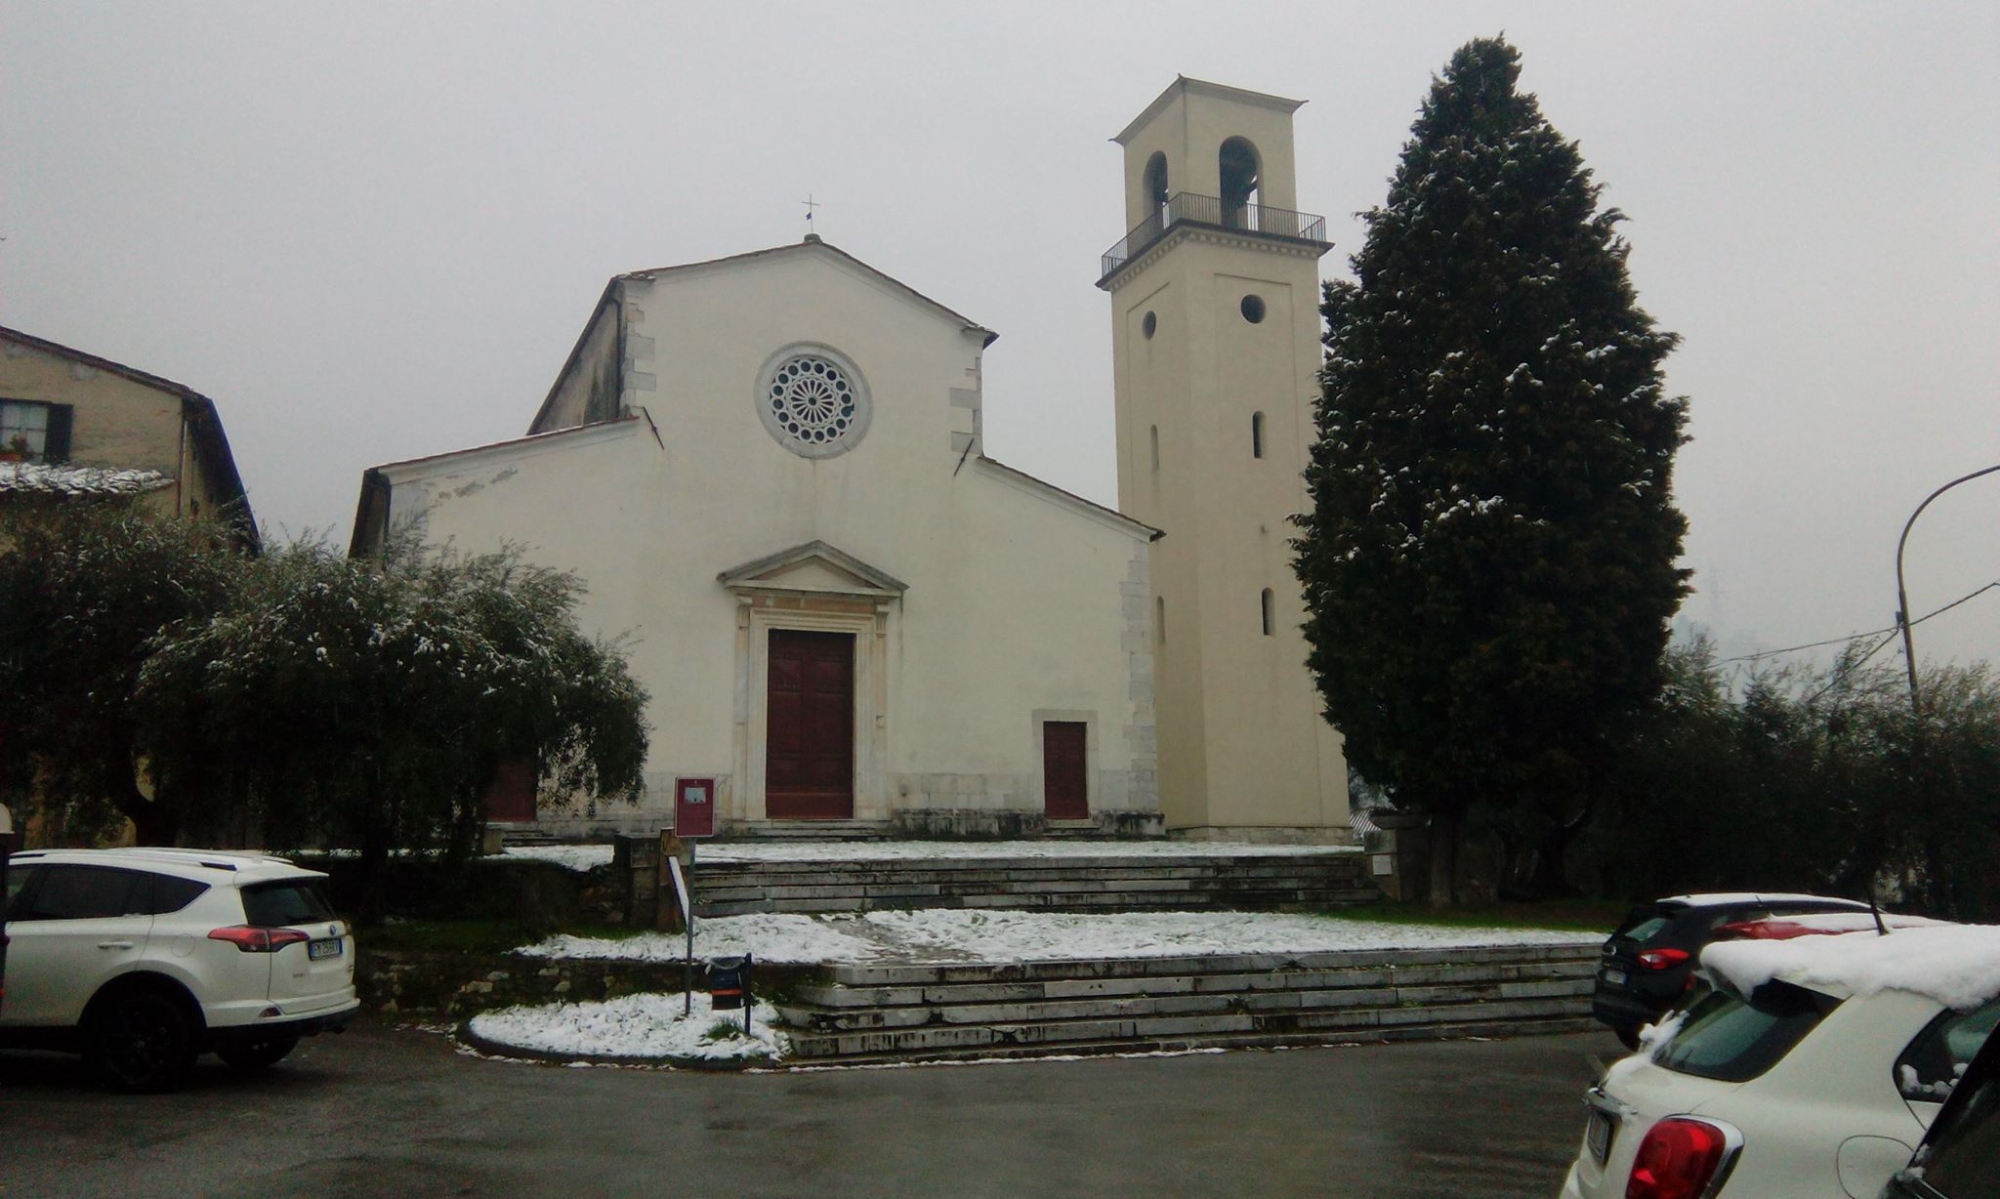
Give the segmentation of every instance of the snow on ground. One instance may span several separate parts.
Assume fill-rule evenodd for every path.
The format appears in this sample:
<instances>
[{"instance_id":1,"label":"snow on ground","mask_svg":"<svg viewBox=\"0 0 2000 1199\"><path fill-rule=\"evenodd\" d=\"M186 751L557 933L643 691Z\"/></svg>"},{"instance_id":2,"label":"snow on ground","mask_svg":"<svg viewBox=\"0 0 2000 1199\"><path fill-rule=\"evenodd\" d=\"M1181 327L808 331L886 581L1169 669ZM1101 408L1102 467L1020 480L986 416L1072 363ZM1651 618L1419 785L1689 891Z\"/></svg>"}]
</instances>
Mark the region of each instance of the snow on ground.
<instances>
[{"instance_id":1,"label":"snow on ground","mask_svg":"<svg viewBox=\"0 0 2000 1199\"><path fill-rule=\"evenodd\" d=\"M511 1008L480 1014L469 1021L470 1032L484 1040L517 1049L574 1057L645 1058L723 1061L778 1058L786 1048L782 1034L771 1028L777 1014L769 1004L759 1002L753 1012L751 1036L741 1036L742 1011L712 1012L709 994L694 993L691 1016L682 1016L686 998L681 994L639 994L608 1001ZM711 1036L718 1021L730 1021L738 1036Z\"/></svg>"},{"instance_id":2,"label":"snow on ground","mask_svg":"<svg viewBox=\"0 0 2000 1199\"><path fill-rule=\"evenodd\" d=\"M1703 951L1702 962L1746 994L1776 976L1809 987L1836 987L1862 997L1888 988L1918 993L1957 1010L1970 1010L2000 995L2000 925L1933 925L1900 929L1885 937L1864 932L1830 936L1806 936L1784 941L1736 941L1713 943Z\"/></svg>"},{"instance_id":3,"label":"snow on ground","mask_svg":"<svg viewBox=\"0 0 2000 1199\"><path fill-rule=\"evenodd\" d=\"M613 856L613 847L609 845L538 845L509 847L502 850L499 856L512 859L550 862L570 870L581 872L611 864Z\"/></svg>"},{"instance_id":4,"label":"snow on ground","mask_svg":"<svg viewBox=\"0 0 2000 1199\"><path fill-rule=\"evenodd\" d=\"M1159 912L1112 914L1075 914L964 909L927 909L818 916L763 914L697 920L696 958L751 952L761 961L791 963L928 963L1037 961L1237 954L1297 954L1347 950L1596 944L1602 935L1556 930L1439 927L1287 914L1222 912ZM683 934L644 934L626 939L557 936L515 952L534 957L678 961L684 954Z\"/></svg>"},{"instance_id":5,"label":"snow on ground","mask_svg":"<svg viewBox=\"0 0 2000 1199\"><path fill-rule=\"evenodd\" d=\"M816 918L800 914L767 913L697 920L695 954L698 960L752 953L758 961L780 963L859 962L879 960L880 946L853 934L854 918ZM684 960L685 933L651 933L625 938L597 938L562 934L514 952L531 957L635 960L654 962Z\"/></svg>"},{"instance_id":6,"label":"snow on ground","mask_svg":"<svg viewBox=\"0 0 2000 1199\"><path fill-rule=\"evenodd\" d=\"M782 862L1105 857L1136 858L1349 854L1362 852L1357 846L1283 845L1225 842L1036 840L1032 841L915 841L759 843L755 842L703 843L697 851L697 869L701 861L755 861ZM613 847L606 845L509 846L501 856L554 862L575 871L610 864Z\"/></svg>"}]
</instances>

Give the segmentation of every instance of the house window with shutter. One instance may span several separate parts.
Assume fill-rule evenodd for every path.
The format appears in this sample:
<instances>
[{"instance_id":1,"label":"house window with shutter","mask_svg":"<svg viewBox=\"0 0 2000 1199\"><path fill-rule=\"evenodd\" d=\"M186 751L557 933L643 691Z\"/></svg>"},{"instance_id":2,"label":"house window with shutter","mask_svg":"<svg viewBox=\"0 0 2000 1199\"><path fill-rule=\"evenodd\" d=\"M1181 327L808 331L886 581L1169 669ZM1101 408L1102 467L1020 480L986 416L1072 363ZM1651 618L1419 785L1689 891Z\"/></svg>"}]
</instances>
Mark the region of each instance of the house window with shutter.
<instances>
[{"instance_id":1,"label":"house window with shutter","mask_svg":"<svg viewBox=\"0 0 2000 1199\"><path fill-rule=\"evenodd\" d=\"M66 462L69 458L72 406L34 401L0 400L0 460L34 460L52 462Z\"/></svg>"}]
</instances>

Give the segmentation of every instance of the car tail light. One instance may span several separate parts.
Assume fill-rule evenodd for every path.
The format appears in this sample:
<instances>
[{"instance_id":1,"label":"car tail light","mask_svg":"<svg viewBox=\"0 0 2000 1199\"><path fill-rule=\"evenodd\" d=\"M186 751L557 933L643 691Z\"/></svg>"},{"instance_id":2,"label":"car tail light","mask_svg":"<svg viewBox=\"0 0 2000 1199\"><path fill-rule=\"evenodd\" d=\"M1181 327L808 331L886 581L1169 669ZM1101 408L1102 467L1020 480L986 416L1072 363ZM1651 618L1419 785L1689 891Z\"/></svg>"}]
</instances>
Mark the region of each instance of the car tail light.
<instances>
[{"instance_id":1,"label":"car tail light","mask_svg":"<svg viewBox=\"0 0 2000 1199\"><path fill-rule=\"evenodd\" d=\"M208 933L208 939L233 943L241 952L258 953L274 952L290 944L307 942L310 938L305 932L288 928L263 928L243 925L215 929Z\"/></svg>"},{"instance_id":2,"label":"car tail light","mask_svg":"<svg viewBox=\"0 0 2000 1199\"><path fill-rule=\"evenodd\" d=\"M1627 1199L1699 1199L1706 1194L1729 1153L1729 1138L1723 1129L1705 1122L1686 1118L1668 1118L1653 1125L1638 1148L1625 1195Z\"/></svg>"},{"instance_id":3,"label":"car tail light","mask_svg":"<svg viewBox=\"0 0 2000 1199\"><path fill-rule=\"evenodd\" d=\"M1689 960L1690 955L1687 951L1676 948L1663 948L1645 951L1637 955L1637 959L1642 968L1653 971L1662 971L1684 963Z\"/></svg>"}]
</instances>

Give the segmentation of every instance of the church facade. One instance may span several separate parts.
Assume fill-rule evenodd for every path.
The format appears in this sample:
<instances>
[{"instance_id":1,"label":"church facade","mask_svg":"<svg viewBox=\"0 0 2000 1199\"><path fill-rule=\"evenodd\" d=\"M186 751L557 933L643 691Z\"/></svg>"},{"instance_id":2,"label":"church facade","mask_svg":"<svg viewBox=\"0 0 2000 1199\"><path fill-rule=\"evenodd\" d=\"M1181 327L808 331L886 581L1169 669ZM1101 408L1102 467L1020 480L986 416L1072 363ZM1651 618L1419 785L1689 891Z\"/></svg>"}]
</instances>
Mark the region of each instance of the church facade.
<instances>
[{"instance_id":1,"label":"church facade","mask_svg":"<svg viewBox=\"0 0 2000 1199\"><path fill-rule=\"evenodd\" d=\"M1159 832L1147 559L1158 530L993 461L981 452L981 357L995 334L829 245L811 237L799 245L612 279L525 438L368 470L357 517L354 551L371 553L394 530L474 552L519 543L536 562L577 572L589 588L580 617L591 632L626 638L631 670L651 694L648 793L640 808L542 814L552 832L576 834L667 824L677 779L713 779L718 825L738 832L852 825L919 835L1030 833L1052 827L1133 835Z\"/></svg>"},{"instance_id":2,"label":"church facade","mask_svg":"<svg viewBox=\"0 0 2000 1199\"><path fill-rule=\"evenodd\" d=\"M1327 250L1323 222L1294 210L1290 100L1180 78L1116 138L1126 153L1125 238L1104 256L1099 284L1112 298L1120 511L1105 509L983 455L981 357L995 334L820 240L612 279L524 438L366 471L352 544L370 553L395 531L474 552L510 543L585 580L584 627L626 643L632 670L651 695L647 801L638 809L541 815L550 832L575 835L665 824L677 784L713 784L722 830L752 833L855 826L914 835L1014 835L1052 830L1237 840L1348 841L1346 762L1307 672L1300 589L1290 570L1289 517L1302 510L1319 352L1317 259ZM536 818L531 777L496 797L495 817Z\"/></svg>"}]
</instances>

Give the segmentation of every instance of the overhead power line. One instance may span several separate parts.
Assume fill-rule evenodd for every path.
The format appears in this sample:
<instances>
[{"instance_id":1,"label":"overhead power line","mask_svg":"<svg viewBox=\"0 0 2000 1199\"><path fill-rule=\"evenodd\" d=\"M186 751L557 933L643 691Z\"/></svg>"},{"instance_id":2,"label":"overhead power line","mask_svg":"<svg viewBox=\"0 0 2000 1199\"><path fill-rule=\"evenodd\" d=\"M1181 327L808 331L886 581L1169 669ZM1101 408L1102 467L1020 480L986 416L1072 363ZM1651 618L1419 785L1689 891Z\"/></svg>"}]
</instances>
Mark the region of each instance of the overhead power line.
<instances>
[{"instance_id":1,"label":"overhead power line","mask_svg":"<svg viewBox=\"0 0 2000 1199\"><path fill-rule=\"evenodd\" d=\"M1760 651L1719 660L1717 665L1752 661L1834 645L1845 644L1887 634L1892 636L1900 631L1897 625L1778 649ZM1920 624L1955 608L1989 591L2000 589L2000 580L1995 580L1912 621L1912 625ZM1882 647L1878 645L1866 656L1871 656Z\"/></svg>"}]
</instances>

